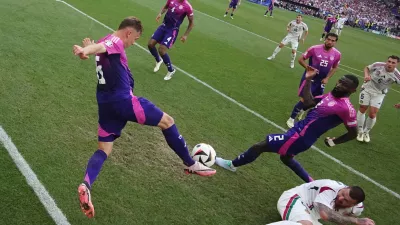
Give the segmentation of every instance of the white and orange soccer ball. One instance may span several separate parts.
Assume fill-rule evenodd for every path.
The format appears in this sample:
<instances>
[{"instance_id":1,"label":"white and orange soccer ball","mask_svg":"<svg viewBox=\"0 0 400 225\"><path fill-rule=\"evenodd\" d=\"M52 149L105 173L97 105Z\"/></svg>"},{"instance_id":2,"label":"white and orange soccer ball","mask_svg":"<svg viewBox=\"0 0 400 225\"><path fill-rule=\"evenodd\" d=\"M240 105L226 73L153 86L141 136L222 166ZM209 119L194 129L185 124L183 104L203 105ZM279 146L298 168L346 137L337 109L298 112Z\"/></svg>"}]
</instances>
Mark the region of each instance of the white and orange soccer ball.
<instances>
[{"instance_id":1,"label":"white and orange soccer ball","mask_svg":"<svg viewBox=\"0 0 400 225\"><path fill-rule=\"evenodd\" d=\"M208 167L210 167L215 163L216 153L212 146L208 145L210 144L201 143L199 144L198 144L193 148L192 153L191 155L194 160L199 162Z\"/></svg>"}]
</instances>

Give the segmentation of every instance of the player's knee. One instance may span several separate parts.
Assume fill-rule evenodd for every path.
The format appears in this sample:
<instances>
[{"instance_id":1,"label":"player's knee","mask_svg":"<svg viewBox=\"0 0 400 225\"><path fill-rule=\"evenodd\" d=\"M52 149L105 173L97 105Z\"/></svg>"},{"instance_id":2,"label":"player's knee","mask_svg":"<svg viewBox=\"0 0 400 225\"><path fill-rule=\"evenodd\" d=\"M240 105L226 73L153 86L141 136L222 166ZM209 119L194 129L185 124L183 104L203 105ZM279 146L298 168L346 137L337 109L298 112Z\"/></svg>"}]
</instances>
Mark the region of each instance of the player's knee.
<instances>
[{"instance_id":1,"label":"player's knee","mask_svg":"<svg viewBox=\"0 0 400 225\"><path fill-rule=\"evenodd\" d=\"M154 42L151 38L148 43L148 48L154 48L156 44L156 42Z\"/></svg>"},{"instance_id":2,"label":"player's knee","mask_svg":"<svg viewBox=\"0 0 400 225\"><path fill-rule=\"evenodd\" d=\"M159 54L163 56L164 55L166 54L167 50L165 46L161 45L160 46L158 49Z\"/></svg>"},{"instance_id":3,"label":"player's knee","mask_svg":"<svg viewBox=\"0 0 400 225\"><path fill-rule=\"evenodd\" d=\"M369 115L370 118L373 119L377 117L377 112L370 112Z\"/></svg>"},{"instance_id":4,"label":"player's knee","mask_svg":"<svg viewBox=\"0 0 400 225\"><path fill-rule=\"evenodd\" d=\"M282 43L280 43L278 47L281 48L283 48L285 45Z\"/></svg>"},{"instance_id":5,"label":"player's knee","mask_svg":"<svg viewBox=\"0 0 400 225\"><path fill-rule=\"evenodd\" d=\"M292 54L296 54L296 50L294 49L292 49Z\"/></svg>"},{"instance_id":6,"label":"player's knee","mask_svg":"<svg viewBox=\"0 0 400 225\"><path fill-rule=\"evenodd\" d=\"M368 108L368 106L360 105L359 111L364 114L367 110Z\"/></svg>"},{"instance_id":7,"label":"player's knee","mask_svg":"<svg viewBox=\"0 0 400 225\"><path fill-rule=\"evenodd\" d=\"M168 114L164 113L160 122L158 125L158 127L159 127L164 130L164 129L168 129L170 127L174 125L174 119L170 116Z\"/></svg>"},{"instance_id":8,"label":"player's knee","mask_svg":"<svg viewBox=\"0 0 400 225\"><path fill-rule=\"evenodd\" d=\"M268 150L268 146L266 141L262 141L262 142L257 143L253 145L251 149L252 149L259 154L264 153L262 152L267 152Z\"/></svg>"},{"instance_id":9,"label":"player's knee","mask_svg":"<svg viewBox=\"0 0 400 225\"><path fill-rule=\"evenodd\" d=\"M280 160L286 165L288 165L293 161L291 160L293 157L285 155L281 155L280 158Z\"/></svg>"}]
</instances>

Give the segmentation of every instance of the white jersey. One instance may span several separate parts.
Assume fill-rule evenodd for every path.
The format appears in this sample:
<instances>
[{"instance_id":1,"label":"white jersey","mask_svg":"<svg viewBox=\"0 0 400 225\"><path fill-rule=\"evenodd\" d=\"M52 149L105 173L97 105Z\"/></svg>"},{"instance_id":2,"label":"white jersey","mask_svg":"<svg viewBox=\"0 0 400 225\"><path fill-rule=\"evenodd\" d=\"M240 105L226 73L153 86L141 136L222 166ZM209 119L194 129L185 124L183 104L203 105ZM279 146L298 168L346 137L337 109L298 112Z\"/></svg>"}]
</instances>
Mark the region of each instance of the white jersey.
<instances>
[{"instance_id":1,"label":"white jersey","mask_svg":"<svg viewBox=\"0 0 400 225\"><path fill-rule=\"evenodd\" d=\"M335 200L339 191L347 186L340 182L332 180L326 179L318 180L308 183L303 184L294 188L296 192L300 197L302 202L308 209L312 215L316 220L320 219L319 213L314 212L313 208L314 208L316 203L320 203L327 206L331 209L334 209Z\"/></svg>"},{"instance_id":2,"label":"white jersey","mask_svg":"<svg viewBox=\"0 0 400 225\"><path fill-rule=\"evenodd\" d=\"M342 17L341 19L340 17L337 23L338 28L339 27L343 27L345 23L348 19L346 17Z\"/></svg>"},{"instance_id":3,"label":"white jersey","mask_svg":"<svg viewBox=\"0 0 400 225\"><path fill-rule=\"evenodd\" d=\"M362 87L364 90L372 94L383 94L387 93L388 88L394 83L396 83L400 85L400 72L396 69L392 72L387 72L385 68L386 63L382 62L376 62L368 66L370 77L371 75L371 79L370 81L365 83Z\"/></svg>"},{"instance_id":4,"label":"white jersey","mask_svg":"<svg viewBox=\"0 0 400 225\"><path fill-rule=\"evenodd\" d=\"M303 22L297 23L295 19L288 24L289 31L286 37L291 38L300 39L303 33L303 31L308 31L308 26Z\"/></svg>"}]
</instances>

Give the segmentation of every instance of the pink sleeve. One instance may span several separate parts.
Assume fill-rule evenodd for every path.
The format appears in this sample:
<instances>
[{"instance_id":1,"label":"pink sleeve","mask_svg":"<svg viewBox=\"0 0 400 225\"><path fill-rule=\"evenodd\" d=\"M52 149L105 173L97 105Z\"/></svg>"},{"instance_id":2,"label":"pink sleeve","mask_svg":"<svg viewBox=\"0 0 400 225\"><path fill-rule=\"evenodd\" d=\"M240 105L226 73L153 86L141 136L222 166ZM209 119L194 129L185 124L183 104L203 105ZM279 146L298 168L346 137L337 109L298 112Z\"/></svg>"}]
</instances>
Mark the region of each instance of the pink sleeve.
<instances>
[{"instance_id":1,"label":"pink sleeve","mask_svg":"<svg viewBox=\"0 0 400 225\"><path fill-rule=\"evenodd\" d=\"M346 99L344 104L345 104L342 109L338 115L343 121L344 125L348 127L356 127L357 125L357 120L356 111L351 103L349 99Z\"/></svg>"},{"instance_id":2,"label":"pink sleeve","mask_svg":"<svg viewBox=\"0 0 400 225\"><path fill-rule=\"evenodd\" d=\"M115 37L111 37L111 39L107 39L102 42L101 42L105 47L109 55L114 54L119 54L123 53L124 50L123 43L120 39Z\"/></svg>"},{"instance_id":3,"label":"pink sleeve","mask_svg":"<svg viewBox=\"0 0 400 225\"><path fill-rule=\"evenodd\" d=\"M193 9L190 3L187 2L186 13L188 17L193 16L194 15L193 10Z\"/></svg>"},{"instance_id":4,"label":"pink sleeve","mask_svg":"<svg viewBox=\"0 0 400 225\"><path fill-rule=\"evenodd\" d=\"M341 57L341 53L338 53L338 58L337 56L333 65L333 68L337 68L340 63Z\"/></svg>"},{"instance_id":5,"label":"pink sleeve","mask_svg":"<svg viewBox=\"0 0 400 225\"><path fill-rule=\"evenodd\" d=\"M307 59L311 57L313 54L314 56L314 46L310 47L306 52L304 52L302 56L303 56L303 59Z\"/></svg>"}]
</instances>

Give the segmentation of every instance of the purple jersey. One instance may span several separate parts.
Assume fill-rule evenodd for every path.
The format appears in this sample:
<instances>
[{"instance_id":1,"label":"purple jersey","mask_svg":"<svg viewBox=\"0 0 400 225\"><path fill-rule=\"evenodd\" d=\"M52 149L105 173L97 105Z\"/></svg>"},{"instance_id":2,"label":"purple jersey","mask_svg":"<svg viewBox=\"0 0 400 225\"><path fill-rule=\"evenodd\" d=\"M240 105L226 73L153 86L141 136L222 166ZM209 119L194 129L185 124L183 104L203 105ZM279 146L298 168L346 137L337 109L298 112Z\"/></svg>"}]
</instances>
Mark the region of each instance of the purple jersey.
<instances>
[{"instance_id":1,"label":"purple jersey","mask_svg":"<svg viewBox=\"0 0 400 225\"><path fill-rule=\"evenodd\" d=\"M326 23L325 28L332 28L335 23L336 23L336 19L334 17L330 17L326 19Z\"/></svg>"},{"instance_id":2,"label":"purple jersey","mask_svg":"<svg viewBox=\"0 0 400 225\"><path fill-rule=\"evenodd\" d=\"M237 5L239 0L231 0L231 3L229 4L233 5Z\"/></svg>"},{"instance_id":3,"label":"purple jersey","mask_svg":"<svg viewBox=\"0 0 400 225\"><path fill-rule=\"evenodd\" d=\"M181 3L179 0L168 0L166 4L168 8L168 10L164 18L163 24L166 28L171 29L175 29L179 30L179 28L185 17L188 16L188 17L193 16L193 9L189 2L187 0L183 0Z\"/></svg>"},{"instance_id":4,"label":"purple jersey","mask_svg":"<svg viewBox=\"0 0 400 225\"><path fill-rule=\"evenodd\" d=\"M119 38L109 34L97 42L104 45L106 49L106 53L96 54L96 70L98 78L97 93L97 99L98 103L102 103L113 102L131 98L131 94L134 86L134 81L130 69L128 68L127 57L125 51L123 42Z\"/></svg>"},{"instance_id":5,"label":"purple jersey","mask_svg":"<svg viewBox=\"0 0 400 225\"><path fill-rule=\"evenodd\" d=\"M294 127L289 130L284 134L269 134L266 139L269 147L271 150L281 155L287 155L294 156L309 149L317 140L320 136L329 130L343 123L346 127L356 127L357 125L356 111L350 101L348 97L340 98L336 98L329 93L322 96L318 96L314 99L320 102L310 111L305 119L296 123Z\"/></svg>"},{"instance_id":6,"label":"purple jersey","mask_svg":"<svg viewBox=\"0 0 400 225\"><path fill-rule=\"evenodd\" d=\"M324 44L320 45L316 45L309 48L302 56L305 60L309 58L309 65L319 71L315 78L313 80L316 82L320 82L325 78L326 78L331 69L334 68L338 67L341 58L341 54L336 48L332 48L328 51L324 49ZM304 80L305 73L304 71L303 78Z\"/></svg>"}]
</instances>

